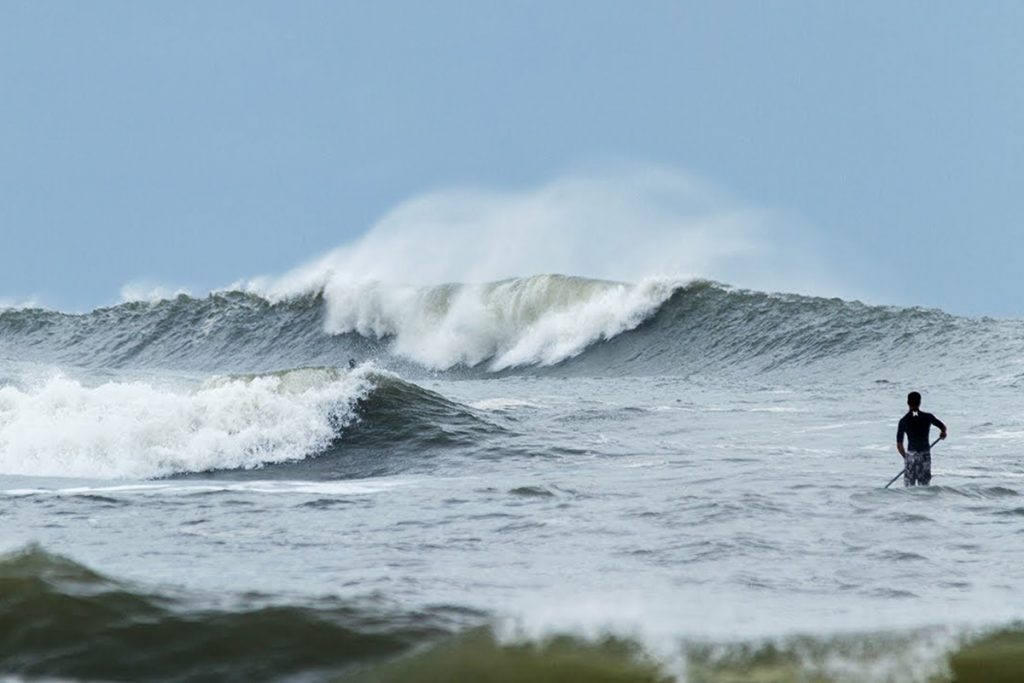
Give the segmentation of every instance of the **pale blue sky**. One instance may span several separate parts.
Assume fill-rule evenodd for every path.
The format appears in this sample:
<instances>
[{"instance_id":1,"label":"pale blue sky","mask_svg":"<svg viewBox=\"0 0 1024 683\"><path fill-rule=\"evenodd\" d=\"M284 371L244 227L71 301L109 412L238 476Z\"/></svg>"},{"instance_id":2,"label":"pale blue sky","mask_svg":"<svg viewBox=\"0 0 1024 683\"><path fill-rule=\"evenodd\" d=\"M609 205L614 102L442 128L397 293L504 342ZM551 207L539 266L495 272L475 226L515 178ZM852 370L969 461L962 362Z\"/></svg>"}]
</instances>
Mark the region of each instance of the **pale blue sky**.
<instances>
[{"instance_id":1,"label":"pale blue sky","mask_svg":"<svg viewBox=\"0 0 1024 683\"><path fill-rule=\"evenodd\" d=\"M1024 233L1019 229L1024 203L1024 2L448 2L212 2L0 1L0 301L35 300L72 311L115 302L124 284L140 280L200 290L263 274L278 274L357 237L402 200L442 188L468 186L501 190L539 186L587 163L651 164L693 173L751 205L785 212L816 232L823 264L854 290L881 302L935 306L957 313L1024 316Z\"/></svg>"}]
</instances>

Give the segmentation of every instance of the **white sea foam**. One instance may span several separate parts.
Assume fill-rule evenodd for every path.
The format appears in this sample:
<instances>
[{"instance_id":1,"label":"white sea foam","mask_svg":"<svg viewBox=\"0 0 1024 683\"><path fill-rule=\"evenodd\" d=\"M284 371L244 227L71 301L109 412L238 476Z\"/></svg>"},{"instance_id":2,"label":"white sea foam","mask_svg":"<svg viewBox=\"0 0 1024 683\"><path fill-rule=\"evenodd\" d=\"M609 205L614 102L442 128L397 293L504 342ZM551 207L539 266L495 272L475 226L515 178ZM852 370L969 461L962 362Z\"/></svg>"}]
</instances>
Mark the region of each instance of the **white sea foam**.
<instances>
[{"instance_id":1,"label":"white sea foam","mask_svg":"<svg viewBox=\"0 0 1024 683\"><path fill-rule=\"evenodd\" d=\"M322 450L336 437L337 429L353 421L355 403L372 389L371 371L365 367L349 373L324 369L311 369L245 378L215 378L192 390L179 390L138 382L111 382L91 387L64 376L55 376L32 388L0 387L0 474L105 478L143 478L227 468L253 468L266 464L301 459Z\"/></svg>"},{"instance_id":2,"label":"white sea foam","mask_svg":"<svg viewBox=\"0 0 1024 683\"><path fill-rule=\"evenodd\" d=\"M393 338L391 351L432 368L445 369L459 364L473 366L486 362L491 370L534 364L550 365L579 354L590 344L636 327L669 297L678 283L667 280L652 280L632 285L557 276L536 276L486 285L456 285L436 287L391 286L380 283L332 287L326 326L329 333L355 332L368 336Z\"/></svg>"},{"instance_id":3,"label":"white sea foam","mask_svg":"<svg viewBox=\"0 0 1024 683\"><path fill-rule=\"evenodd\" d=\"M498 398L485 399L471 403L470 407L481 411L496 412L514 410L524 408L540 408L540 403L513 398Z\"/></svg>"},{"instance_id":4,"label":"white sea foam","mask_svg":"<svg viewBox=\"0 0 1024 683\"><path fill-rule=\"evenodd\" d=\"M631 168L613 172L572 174L539 187L518 191L449 190L425 194L398 205L359 239L279 278L261 278L232 285L275 301L322 291L327 304L327 331L393 337L393 351L432 368L488 363L491 369L560 362L581 352L587 345L635 327L670 295L673 287L696 278L708 278L756 288L814 292L835 291L796 223L769 210L742 205L692 176L662 168ZM544 274L570 273L579 277L568 278ZM445 283L493 283L489 284L438 285Z\"/></svg>"},{"instance_id":5,"label":"white sea foam","mask_svg":"<svg viewBox=\"0 0 1024 683\"><path fill-rule=\"evenodd\" d=\"M23 310L41 308L41 304L34 298L21 301L16 301L4 298L0 298L0 312L7 310Z\"/></svg>"},{"instance_id":6,"label":"white sea foam","mask_svg":"<svg viewBox=\"0 0 1024 683\"><path fill-rule=\"evenodd\" d=\"M123 286L121 290L121 303L133 302L156 303L160 301L174 299L181 295L191 296L190 290L180 287L170 287L142 282L133 282Z\"/></svg>"},{"instance_id":7,"label":"white sea foam","mask_svg":"<svg viewBox=\"0 0 1024 683\"><path fill-rule=\"evenodd\" d=\"M182 496L220 492L286 495L355 496L378 493L409 484L411 480L401 479L369 478L357 481L331 481L323 482L263 480L249 481L208 481L178 480L173 483L157 482L131 483L99 486L89 485L49 487L35 487L0 489L0 495L14 497L99 495L125 497L148 496Z\"/></svg>"}]
</instances>

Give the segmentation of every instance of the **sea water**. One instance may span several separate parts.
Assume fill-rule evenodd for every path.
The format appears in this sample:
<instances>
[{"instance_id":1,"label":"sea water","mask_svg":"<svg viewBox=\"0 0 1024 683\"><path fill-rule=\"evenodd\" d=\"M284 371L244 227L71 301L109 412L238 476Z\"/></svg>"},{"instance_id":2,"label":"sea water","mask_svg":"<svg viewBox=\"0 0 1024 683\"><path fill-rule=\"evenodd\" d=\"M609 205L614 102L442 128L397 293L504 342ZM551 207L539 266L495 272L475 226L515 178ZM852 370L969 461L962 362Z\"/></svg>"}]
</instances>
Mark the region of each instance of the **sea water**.
<instances>
[{"instance_id":1,"label":"sea water","mask_svg":"<svg viewBox=\"0 0 1024 683\"><path fill-rule=\"evenodd\" d=\"M1018 622L1024 615L1024 411L1017 400L1024 378L1024 322L956 318L940 312L737 290L707 282L649 281L633 285L557 276L539 276L485 285L359 288L283 296L237 291L122 305L77 316L30 308L0 311L0 672L24 680L401 680L874 681L1019 680L1024 653ZM933 451L933 486L882 488L902 467L893 442L908 391L916 389L951 432Z\"/></svg>"}]
</instances>

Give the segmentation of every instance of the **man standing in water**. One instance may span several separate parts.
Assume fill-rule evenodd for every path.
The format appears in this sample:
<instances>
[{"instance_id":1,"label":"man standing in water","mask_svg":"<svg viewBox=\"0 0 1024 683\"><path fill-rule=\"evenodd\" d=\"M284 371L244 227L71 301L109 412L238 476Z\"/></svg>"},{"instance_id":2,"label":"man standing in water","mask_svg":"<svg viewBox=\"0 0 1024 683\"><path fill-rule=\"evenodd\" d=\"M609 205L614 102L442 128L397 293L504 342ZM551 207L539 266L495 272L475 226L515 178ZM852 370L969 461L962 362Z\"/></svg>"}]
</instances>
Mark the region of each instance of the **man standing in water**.
<instances>
[{"instance_id":1,"label":"man standing in water","mask_svg":"<svg viewBox=\"0 0 1024 683\"><path fill-rule=\"evenodd\" d=\"M899 421L897 435L897 450L905 461L904 478L905 486L928 485L931 478L930 442L929 435L930 426L934 425L940 429L940 439L946 439L947 429L944 423L931 414L920 410L921 394L915 391L908 394L907 400L909 411ZM907 450L903 444L904 434L907 438Z\"/></svg>"}]
</instances>

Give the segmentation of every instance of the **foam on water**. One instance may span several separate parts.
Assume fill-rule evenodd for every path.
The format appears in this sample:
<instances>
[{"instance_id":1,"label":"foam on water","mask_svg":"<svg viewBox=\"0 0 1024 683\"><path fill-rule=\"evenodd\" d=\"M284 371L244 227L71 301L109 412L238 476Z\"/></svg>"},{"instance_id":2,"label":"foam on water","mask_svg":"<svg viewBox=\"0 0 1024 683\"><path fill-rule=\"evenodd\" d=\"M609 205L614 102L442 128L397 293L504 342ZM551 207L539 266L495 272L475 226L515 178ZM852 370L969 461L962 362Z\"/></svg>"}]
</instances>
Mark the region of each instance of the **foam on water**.
<instances>
[{"instance_id":1,"label":"foam on water","mask_svg":"<svg viewBox=\"0 0 1024 683\"><path fill-rule=\"evenodd\" d=\"M475 409L488 412L495 411L508 411L525 408L538 408L539 404L534 402L513 398L499 398L494 398L486 399L474 402L469 406Z\"/></svg>"},{"instance_id":2,"label":"foam on water","mask_svg":"<svg viewBox=\"0 0 1024 683\"><path fill-rule=\"evenodd\" d=\"M348 364L349 359L371 360L409 376L451 370L460 375L518 371L530 374L554 365L577 376L680 374L749 375L801 371L801 381L822 377L893 382L933 376L1013 389L1008 372L1017 373L1022 322L955 318L936 311L868 306L855 302L739 290L709 282L653 278L633 284L558 275L539 275L479 284L405 285L334 278L318 290L275 298L275 292L225 292L198 299L184 296L154 303L128 303L78 316L40 310L0 312L0 356L59 366L74 365L107 370L180 370L208 372L260 372L282 368Z\"/></svg>"},{"instance_id":3,"label":"foam on water","mask_svg":"<svg viewBox=\"0 0 1024 683\"><path fill-rule=\"evenodd\" d=\"M21 475L109 478L146 478L226 468L250 468L303 458L324 449L355 416L355 404L373 388L372 371L363 367L350 373L324 369L297 370L270 375L214 378L193 389L185 390L139 382L107 382L93 387L64 376L54 376L32 388L0 387L0 473Z\"/></svg>"},{"instance_id":4,"label":"foam on water","mask_svg":"<svg viewBox=\"0 0 1024 683\"><path fill-rule=\"evenodd\" d=\"M543 275L482 285L453 285L430 287L394 286L377 282L329 287L324 292L328 308L325 328L332 334L355 332L364 336L393 337L392 352L433 369L447 369L457 365L475 366L486 361L491 370L530 365L551 365L577 355L597 340L608 339L637 326L670 297L679 283L668 280L650 280L634 285L551 275Z\"/></svg>"},{"instance_id":5,"label":"foam on water","mask_svg":"<svg viewBox=\"0 0 1024 683\"><path fill-rule=\"evenodd\" d=\"M78 496L93 495L133 497L199 495L222 492L263 494L296 495L356 496L372 494L411 484L409 480L376 478L355 482L346 481L320 482L262 480L239 482L200 481L150 482L94 486L94 485L32 487L0 489L0 495L16 497L43 496Z\"/></svg>"}]
</instances>

